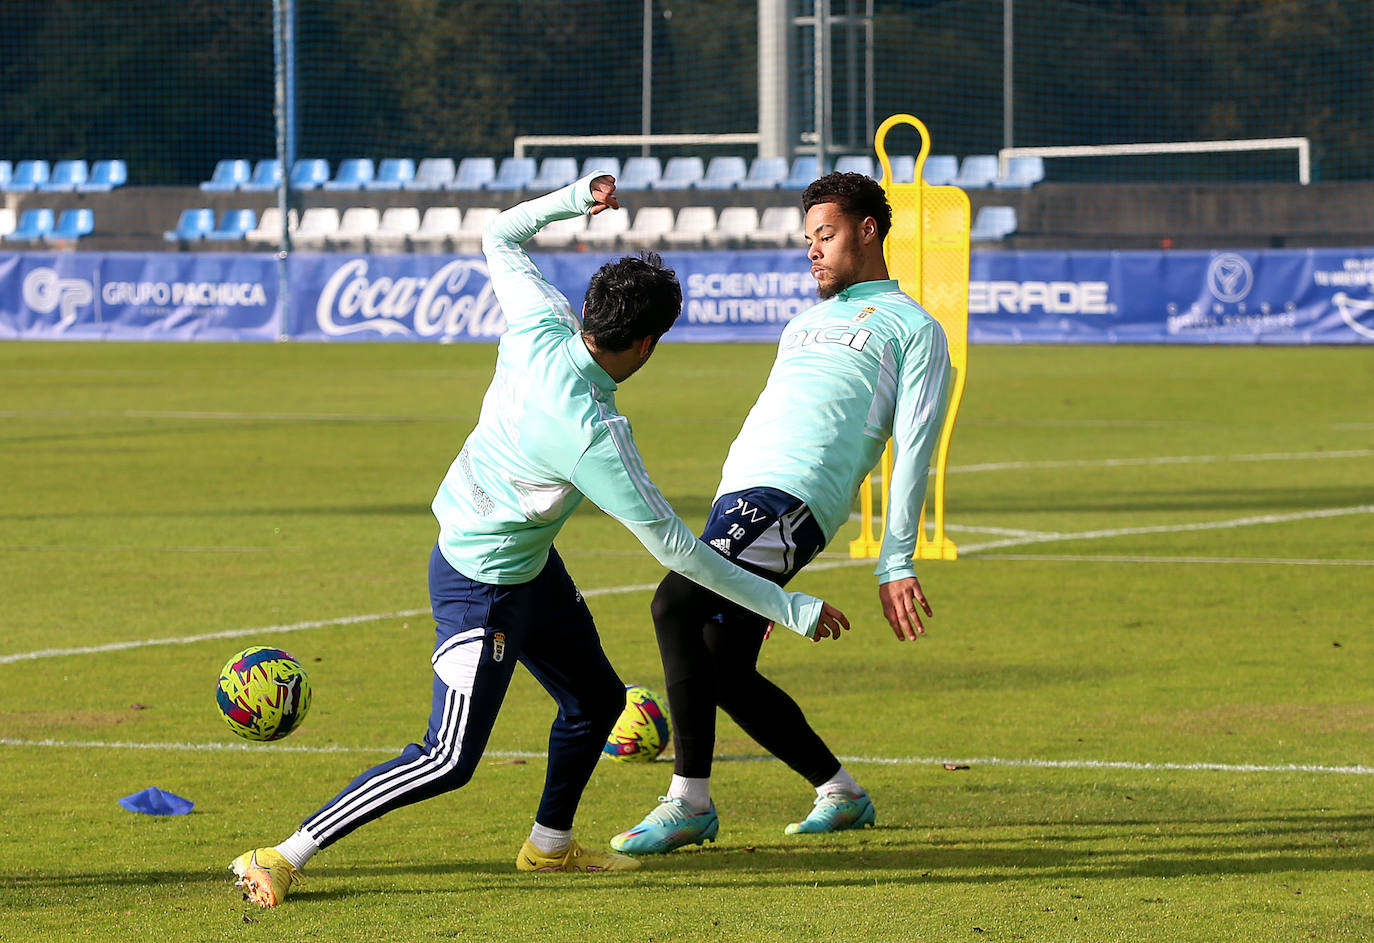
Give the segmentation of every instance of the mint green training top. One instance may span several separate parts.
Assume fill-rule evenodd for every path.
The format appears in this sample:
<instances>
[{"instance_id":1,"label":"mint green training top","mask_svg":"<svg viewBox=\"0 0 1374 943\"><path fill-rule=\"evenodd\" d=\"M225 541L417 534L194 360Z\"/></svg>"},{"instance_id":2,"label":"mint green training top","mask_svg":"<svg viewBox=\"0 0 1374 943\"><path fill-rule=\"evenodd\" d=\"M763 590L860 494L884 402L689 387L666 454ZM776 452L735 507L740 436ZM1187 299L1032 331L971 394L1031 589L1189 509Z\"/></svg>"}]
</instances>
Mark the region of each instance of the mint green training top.
<instances>
[{"instance_id":1,"label":"mint green training top","mask_svg":"<svg viewBox=\"0 0 1374 943\"><path fill-rule=\"evenodd\" d=\"M805 501L829 541L849 518L859 485L880 458L888 437L893 439L893 462L884 532L876 571L881 583L916 575L912 562L932 451L939 439L947 407L950 364L946 335L938 322L900 289L895 279L856 283L794 318L785 328L768 382L727 454L717 497L754 487L772 487Z\"/></svg>"},{"instance_id":2,"label":"mint green training top","mask_svg":"<svg viewBox=\"0 0 1374 943\"><path fill-rule=\"evenodd\" d=\"M585 213L594 205L589 188L593 173L564 188L505 210L485 229L483 244L493 290L506 318L507 330L500 340L494 377L485 395L479 419L450 468L431 505L440 526L438 545L445 559L468 579L495 584L519 584L533 579L543 568L555 538L584 495L627 527L661 564L799 634L814 637L822 604L819 599L785 590L730 563L695 537L649 478L633 439L630 423L615 409L616 382L594 361L580 334L581 326L565 297L542 276L521 245L546 224Z\"/></svg>"}]
</instances>

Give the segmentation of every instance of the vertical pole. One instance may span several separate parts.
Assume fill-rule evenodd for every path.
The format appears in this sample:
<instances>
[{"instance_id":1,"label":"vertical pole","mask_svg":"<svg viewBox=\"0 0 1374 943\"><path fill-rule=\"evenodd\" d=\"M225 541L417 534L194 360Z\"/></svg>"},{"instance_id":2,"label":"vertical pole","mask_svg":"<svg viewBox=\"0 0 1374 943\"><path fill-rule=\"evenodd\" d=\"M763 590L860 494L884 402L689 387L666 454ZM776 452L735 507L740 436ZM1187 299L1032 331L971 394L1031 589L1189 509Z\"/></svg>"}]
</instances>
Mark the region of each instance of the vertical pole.
<instances>
[{"instance_id":1,"label":"vertical pole","mask_svg":"<svg viewBox=\"0 0 1374 943\"><path fill-rule=\"evenodd\" d=\"M290 211L290 173L295 156L295 70L294 66L295 40L295 15L294 0L273 0L274 62L274 106L276 130L276 158L281 169L281 180L276 193L282 228L277 253L278 283L277 330L279 340L286 340L287 318L291 300L288 260L291 250Z\"/></svg>"},{"instance_id":2,"label":"vertical pole","mask_svg":"<svg viewBox=\"0 0 1374 943\"><path fill-rule=\"evenodd\" d=\"M792 46L790 0L758 0L758 95L759 105L758 128L759 134L758 157L792 157L794 137L788 76L792 66L790 51Z\"/></svg>"},{"instance_id":3,"label":"vertical pole","mask_svg":"<svg viewBox=\"0 0 1374 943\"><path fill-rule=\"evenodd\" d=\"M867 0L865 12L865 100L866 104L865 117L866 134L871 136L876 129L875 110L875 63L874 40L874 0ZM859 144L867 144L862 140Z\"/></svg>"},{"instance_id":4,"label":"vertical pole","mask_svg":"<svg viewBox=\"0 0 1374 943\"><path fill-rule=\"evenodd\" d=\"M1008 149L1013 147L1014 109L1013 55L1014 51L1013 13L1014 0L1004 0L1003 51L1003 148ZM1005 173L1006 167L1000 167L998 173Z\"/></svg>"},{"instance_id":5,"label":"vertical pole","mask_svg":"<svg viewBox=\"0 0 1374 943\"><path fill-rule=\"evenodd\" d=\"M817 160L817 173L823 175L826 171L826 162L828 146L828 130L830 97L829 14L829 0L813 0L814 39L813 44L813 73L814 91L813 114Z\"/></svg>"},{"instance_id":6,"label":"vertical pole","mask_svg":"<svg viewBox=\"0 0 1374 943\"><path fill-rule=\"evenodd\" d=\"M642 51L641 120L641 133L644 139L641 146L641 156L649 156L651 149L648 138L651 133L653 50L653 0L643 0Z\"/></svg>"}]
</instances>

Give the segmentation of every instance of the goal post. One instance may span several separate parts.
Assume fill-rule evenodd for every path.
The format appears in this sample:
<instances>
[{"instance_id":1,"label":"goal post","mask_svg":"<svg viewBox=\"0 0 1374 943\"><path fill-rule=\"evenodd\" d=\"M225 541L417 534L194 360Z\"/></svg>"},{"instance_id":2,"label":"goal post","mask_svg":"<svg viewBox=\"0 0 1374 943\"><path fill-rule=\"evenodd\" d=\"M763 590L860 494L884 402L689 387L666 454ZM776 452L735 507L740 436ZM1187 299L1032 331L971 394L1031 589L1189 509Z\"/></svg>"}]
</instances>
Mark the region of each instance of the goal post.
<instances>
[{"instance_id":1,"label":"goal post","mask_svg":"<svg viewBox=\"0 0 1374 943\"><path fill-rule=\"evenodd\" d=\"M1305 137L1278 138L1207 141L1029 147L1010 147L999 150L999 174L1005 178L1011 158L1015 157L1068 158L1118 157L1125 156L1155 156L1168 154L1225 153L1283 150L1294 150L1296 154L1298 183L1308 185L1311 179L1311 141Z\"/></svg>"},{"instance_id":2,"label":"goal post","mask_svg":"<svg viewBox=\"0 0 1374 943\"><path fill-rule=\"evenodd\" d=\"M936 451L931 479L920 513L915 559L956 559L957 545L945 534L945 478L950 444L967 373L970 205L967 195L957 186L930 186L923 181L923 165L930 151L930 136L922 121L908 114L896 114L885 120L875 132L875 147L882 170L882 183L892 208L893 222L884 247L889 274L944 327L951 363L949 406ZM886 517L893 448L889 440L879 466L860 486L860 535L849 543L851 558L877 558ZM885 144L886 133L900 124L912 125L921 136L912 183L895 182ZM927 510L934 532L927 533Z\"/></svg>"}]
</instances>

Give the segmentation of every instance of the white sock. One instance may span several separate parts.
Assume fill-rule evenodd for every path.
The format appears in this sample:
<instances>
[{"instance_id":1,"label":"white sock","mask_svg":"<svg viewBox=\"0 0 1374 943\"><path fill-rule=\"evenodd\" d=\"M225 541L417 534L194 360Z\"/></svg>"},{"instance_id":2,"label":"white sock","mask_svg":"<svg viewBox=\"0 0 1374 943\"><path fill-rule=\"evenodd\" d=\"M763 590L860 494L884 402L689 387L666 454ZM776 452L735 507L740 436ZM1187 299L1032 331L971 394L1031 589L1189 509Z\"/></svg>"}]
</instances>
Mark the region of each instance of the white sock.
<instances>
[{"instance_id":1,"label":"white sock","mask_svg":"<svg viewBox=\"0 0 1374 943\"><path fill-rule=\"evenodd\" d=\"M709 777L703 778L685 777L673 774L667 796L673 799L680 799L686 805L695 812L704 812L711 808L712 803L710 798Z\"/></svg>"},{"instance_id":2,"label":"white sock","mask_svg":"<svg viewBox=\"0 0 1374 943\"><path fill-rule=\"evenodd\" d=\"M300 871L306 864L320 849L314 838L303 829L299 829L285 841L274 848Z\"/></svg>"},{"instance_id":3,"label":"white sock","mask_svg":"<svg viewBox=\"0 0 1374 943\"><path fill-rule=\"evenodd\" d=\"M571 830L562 830L547 828L536 822L533 827L529 837L530 842L543 853L549 855L556 855L566 850L571 845Z\"/></svg>"},{"instance_id":4,"label":"white sock","mask_svg":"<svg viewBox=\"0 0 1374 943\"><path fill-rule=\"evenodd\" d=\"M846 798L855 799L867 794L859 785L842 765L835 775L825 783L815 789L820 796L831 795L841 795Z\"/></svg>"}]
</instances>

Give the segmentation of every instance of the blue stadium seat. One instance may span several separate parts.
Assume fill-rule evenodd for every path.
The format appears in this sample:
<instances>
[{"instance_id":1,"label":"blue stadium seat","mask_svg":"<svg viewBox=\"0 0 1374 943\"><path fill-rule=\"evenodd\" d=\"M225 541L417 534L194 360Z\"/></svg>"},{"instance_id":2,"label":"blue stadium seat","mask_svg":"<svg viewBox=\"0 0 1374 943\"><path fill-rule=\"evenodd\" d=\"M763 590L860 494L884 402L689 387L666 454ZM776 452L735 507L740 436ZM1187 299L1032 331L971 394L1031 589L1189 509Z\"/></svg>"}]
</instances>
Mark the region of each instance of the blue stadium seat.
<instances>
[{"instance_id":1,"label":"blue stadium seat","mask_svg":"<svg viewBox=\"0 0 1374 943\"><path fill-rule=\"evenodd\" d=\"M200 182L199 189L206 192L232 192L249 180L252 170L251 161L244 159L222 159L217 162L209 180Z\"/></svg>"},{"instance_id":2,"label":"blue stadium seat","mask_svg":"<svg viewBox=\"0 0 1374 943\"><path fill-rule=\"evenodd\" d=\"M958 174L959 166L958 158L954 155L937 154L939 155L928 155L922 169L922 178L925 183L932 186L944 186L953 184Z\"/></svg>"},{"instance_id":3,"label":"blue stadium seat","mask_svg":"<svg viewBox=\"0 0 1374 943\"><path fill-rule=\"evenodd\" d=\"M964 189L979 189L992 187L998 175L998 158L994 155L968 155L961 161L958 174L951 183Z\"/></svg>"},{"instance_id":4,"label":"blue stadium seat","mask_svg":"<svg viewBox=\"0 0 1374 943\"><path fill-rule=\"evenodd\" d=\"M340 161L334 177L321 183L322 189L329 191L360 190L375 177L376 168L372 158L350 158Z\"/></svg>"},{"instance_id":5,"label":"blue stadium seat","mask_svg":"<svg viewBox=\"0 0 1374 943\"><path fill-rule=\"evenodd\" d=\"M527 188L537 176L538 164L534 158L524 157L508 157L502 159L498 167L496 176L485 185L485 189L496 191L513 191Z\"/></svg>"},{"instance_id":6,"label":"blue stadium seat","mask_svg":"<svg viewBox=\"0 0 1374 943\"><path fill-rule=\"evenodd\" d=\"M30 242L42 239L47 233L51 232L55 224L55 216L53 210L48 208L32 208L24 210L21 214L17 225L14 231L5 236L6 241L19 242Z\"/></svg>"},{"instance_id":7,"label":"blue stadium seat","mask_svg":"<svg viewBox=\"0 0 1374 943\"><path fill-rule=\"evenodd\" d=\"M740 189L758 190L779 188L786 179L788 172L788 160L784 157L756 157L751 163L747 176L739 185Z\"/></svg>"},{"instance_id":8,"label":"blue stadium seat","mask_svg":"<svg viewBox=\"0 0 1374 943\"><path fill-rule=\"evenodd\" d=\"M617 189L639 190L652 188L657 181L661 179L663 170L660 158L651 156L635 156L627 159L623 167L622 175L617 181Z\"/></svg>"},{"instance_id":9,"label":"blue stadium seat","mask_svg":"<svg viewBox=\"0 0 1374 943\"><path fill-rule=\"evenodd\" d=\"M0 160L0 188L3 188L3 185L8 183L13 174L13 163L9 160Z\"/></svg>"},{"instance_id":10,"label":"blue stadium seat","mask_svg":"<svg viewBox=\"0 0 1374 943\"><path fill-rule=\"evenodd\" d=\"M710 159L703 176L696 184L698 189L719 190L735 189L746 177L748 170L747 163L742 156L718 156Z\"/></svg>"},{"instance_id":11,"label":"blue stadium seat","mask_svg":"<svg viewBox=\"0 0 1374 943\"><path fill-rule=\"evenodd\" d=\"M416 169L414 160L410 158L384 158L379 162L374 178L364 184L364 188L368 190L396 190L403 189L406 183L413 179Z\"/></svg>"},{"instance_id":12,"label":"blue stadium seat","mask_svg":"<svg viewBox=\"0 0 1374 943\"><path fill-rule=\"evenodd\" d=\"M121 159L97 160L92 166L90 175L85 183L79 184L76 189L80 192L94 192L109 191L126 184L128 180L127 163Z\"/></svg>"},{"instance_id":13,"label":"blue stadium seat","mask_svg":"<svg viewBox=\"0 0 1374 943\"><path fill-rule=\"evenodd\" d=\"M1031 187L1045 178L1044 158L1037 155L1021 155L1008 158L1007 174L998 176L993 185L999 189L1023 189Z\"/></svg>"},{"instance_id":14,"label":"blue stadium seat","mask_svg":"<svg viewBox=\"0 0 1374 943\"><path fill-rule=\"evenodd\" d=\"M91 208L71 208L62 211L53 229L44 236L46 242L69 241L75 241L86 235L91 234L94 230L94 214Z\"/></svg>"},{"instance_id":15,"label":"blue stadium seat","mask_svg":"<svg viewBox=\"0 0 1374 943\"><path fill-rule=\"evenodd\" d=\"M877 164L872 155L844 155L837 158L834 170L841 173L858 173L877 180L880 173L876 170Z\"/></svg>"},{"instance_id":16,"label":"blue stadium seat","mask_svg":"<svg viewBox=\"0 0 1374 943\"><path fill-rule=\"evenodd\" d=\"M690 156L677 156L669 158L661 176L653 185L653 189L664 190L688 189L704 177L704 163L700 157Z\"/></svg>"},{"instance_id":17,"label":"blue stadium seat","mask_svg":"<svg viewBox=\"0 0 1374 943\"><path fill-rule=\"evenodd\" d=\"M191 208L182 211L180 215L175 229L164 232L164 239L169 242L188 241L198 241L215 228L214 210L207 208Z\"/></svg>"},{"instance_id":18,"label":"blue stadium seat","mask_svg":"<svg viewBox=\"0 0 1374 943\"><path fill-rule=\"evenodd\" d=\"M80 183L84 183L89 174L89 167L87 161L83 159L60 160L54 164L48 180L38 185L38 190L48 192L74 192Z\"/></svg>"},{"instance_id":19,"label":"blue stadium seat","mask_svg":"<svg viewBox=\"0 0 1374 943\"><path fill-rule=\"evenodd\" d=\"M240 185L239 189L246 192L271 191L277 190L281 183L280 163L274 158L258 160L250 177L247 181Z\"/></svg>"},{"instance_id":20,"label":"blue stadium seat","mask_svg":"<svg viewBox=\"0 0 1374 943\"><path fill-rule=\"evenodd\" d=\"M302 190L313 190L318 189L331 179L330 174L330 166L327 160L318 158L298 158L293 166L290 177L290 185L293 189Z\"/></svg>"},{"instance_id":21,"label":"blue stadium seat","mask_svg":"<svg viewBox=\"0 0 1374 943\"><path fill-rule=\"evenodd\" d=\"M1015 208L1011 206L983 206L977 212L970 231L970 240L976 242L999 241L1017 231L1018 223Z\"/></svg>"},{"instance_id":22,"label":"blue stadium seat","mask_svg":"<svg viewBox=\"0 0 1374 943\"><path fill-rule=\"evenodd\" d=\"M18 192L29 192L37 190L39 186L48 180L50 173L50 166L47 160L21 160L15 165L13 173L4 186L5 191Z\"/></svg>"},{"instance_id":23,"label":"blue stadium seat","mask_svg":"<svg viewBox=\"0 0 1374 943\"><path fill-rule=\"evenodd\" d=\"M619 158L611 156L596 156L584 158L578 174L579 178L597 171L607 173L617 178L617 186L621 186L621 162Z\"/></svg>"},{"instance_id":24,"label":"blue stadium seat","mask_svg":"<svg viewBox=\"0 0 1374 943\"><path fill-rule=\"evenodd\" d=\"M454 179L445 189L471 191L482 190L496 175L496 163L493 157L465 157L459 161Z\"/></svg>"},{"instance_id":25,"label":"blue stadium seat","mask_svg":"<svg viewBox=\"0 0 1374 943\"><path fill-rule=\"evenodd\" d=\"M794 158L791 164L788 176L781 184L781 188L803 190L819 176L818 163L816 156L803 155Z\"/></svg>"},{"instance_id":26,"label":"blue stadium seat","mask_svg":"<svg viewBox=\"0 0 1374 943\"><path fill-rule=\"evenodd\" d=\"M257 226L257 214L251 209L231 209L224 211L217 226L204 234L204 239L216 241L234 241L243 240L248 232L253 231Z\"/></svg>"},{"instance_id":27,"label":"blue stadium seat","mask_svg":"<svg viewBox=\"0 0 1374 943\"><path fill-rule=\"evenodd\" d=\"M578 166L576 158L571 157L551 156L545 158L540 162L538 172L528 185L529 189L541 192L550 191L565 186L578 178Z\"/></svg>"},{"instance_id":28,"label":"blue stadium seat","mask_svg":"<svg viewBox=\"0 0 1374 943\"><path fill-rule=\"evenodd\" d=\"M454 180L457 168L456 163L452 158L423 158L419 163L413 176L403 184L405 190L441 190Z\"/></svg>"}]
</instances>

